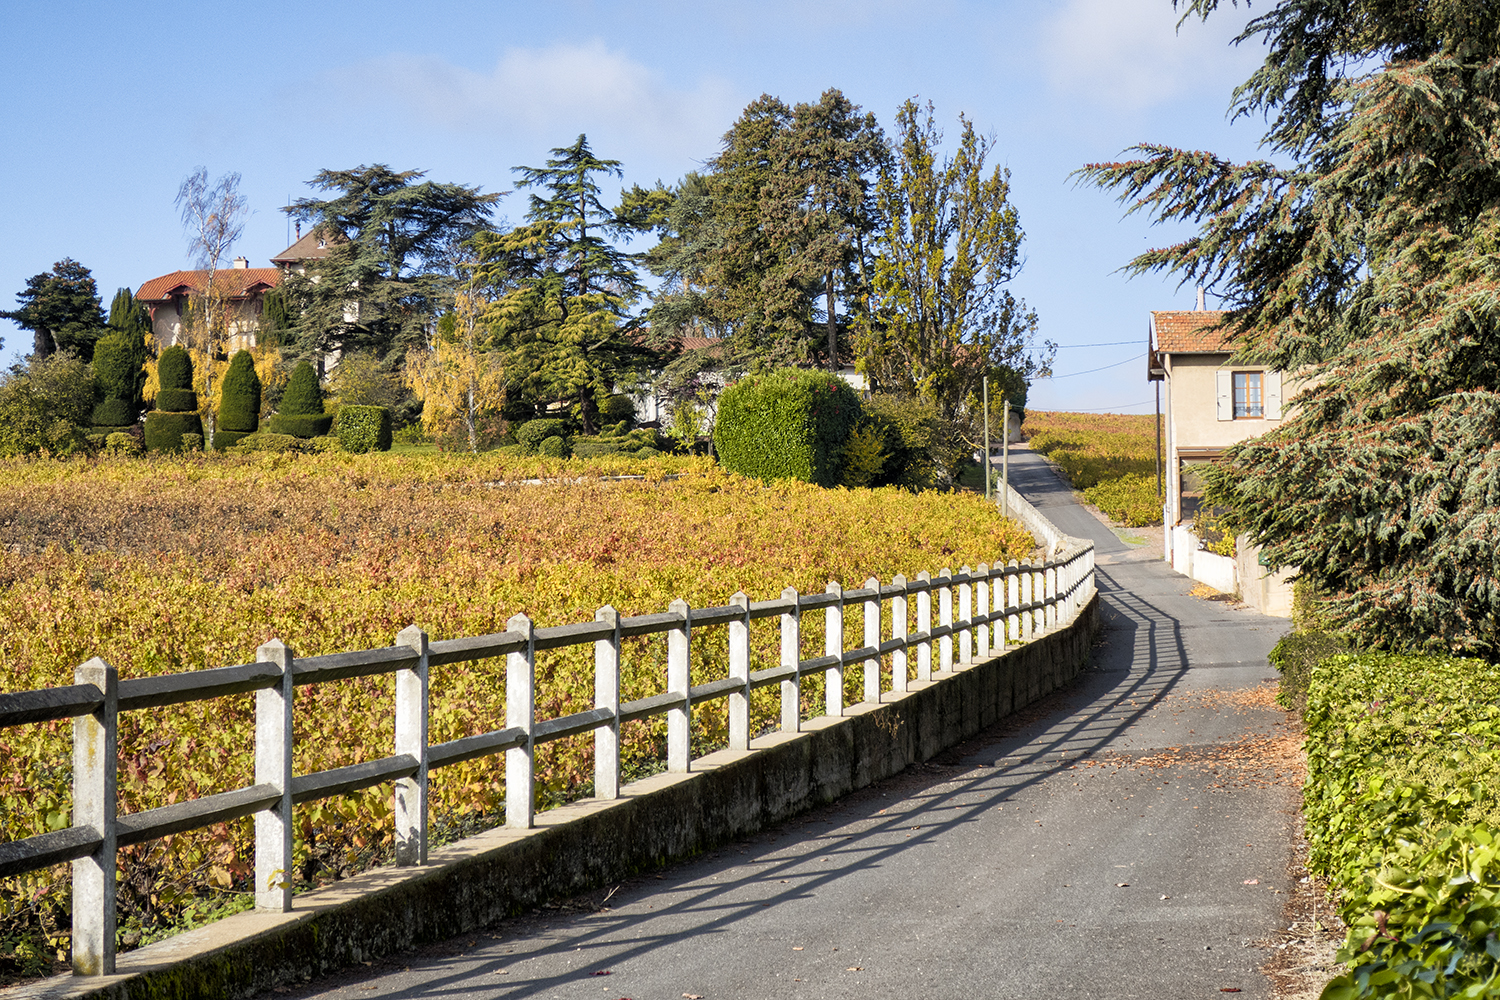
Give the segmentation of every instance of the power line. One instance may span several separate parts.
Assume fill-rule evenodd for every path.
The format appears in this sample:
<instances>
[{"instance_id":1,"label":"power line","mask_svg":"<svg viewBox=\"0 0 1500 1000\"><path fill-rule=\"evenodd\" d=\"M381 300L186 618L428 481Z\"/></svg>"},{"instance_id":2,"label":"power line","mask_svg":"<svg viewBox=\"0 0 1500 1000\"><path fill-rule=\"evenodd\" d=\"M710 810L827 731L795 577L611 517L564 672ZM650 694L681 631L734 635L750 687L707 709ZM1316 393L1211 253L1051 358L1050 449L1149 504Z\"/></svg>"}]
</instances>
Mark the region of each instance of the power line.
<instances>
[{"instance_id":1,"label":"power line","mask_svg":"<svg viewBox=\"0 0 1500 1000\"><path fill-rule=\"evenodd\" d=\"M1093 369L1061 375L1054 375L1044 377L1047 379L1055 380L1089 374L1114 368L1142 359L1146 356L1145 352L1142 353L1113 364ZM1035 380L1041 381L1042 377Z\"/></svg>"},{"instance_id":2,"label":"power line","mask_svg":"<svg viewBox=\"0 0 1500 1000\"><path fill-rule=\"evenodd\" d=\"M1140 344L1139 339L1126 341L1089 344L1067 345L1055 345L1057 349L1088 348L1128 345Z\"/></svg>"},{"instance_id":3,"label":"power line","mask_svg":"<svg viewBox=\"0 0 1500 1000\"><path fill-rule=\"evenodd\" d=\"M1080 408L1057 411L1055 412L1075 412L1079 413L1100 412L1113 412L1122 409L1140 405L1150 405L1154 400L1148 400L1129 404L1117 404L1113 406L1094 408Z\"/></svg>"}]
</instances>

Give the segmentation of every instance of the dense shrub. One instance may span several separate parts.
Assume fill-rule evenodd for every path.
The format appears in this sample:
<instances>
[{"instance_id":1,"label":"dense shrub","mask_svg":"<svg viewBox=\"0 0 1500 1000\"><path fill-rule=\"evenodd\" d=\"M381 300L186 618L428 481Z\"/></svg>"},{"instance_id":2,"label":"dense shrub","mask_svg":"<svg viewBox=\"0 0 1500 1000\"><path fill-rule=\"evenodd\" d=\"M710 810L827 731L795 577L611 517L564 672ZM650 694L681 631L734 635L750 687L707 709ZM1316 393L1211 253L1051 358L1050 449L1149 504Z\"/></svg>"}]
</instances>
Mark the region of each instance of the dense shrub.
<instances>
[{"instance_id":1,"label":"dense shrub","mask_svg":"<svg viewBox=\"0 0 1500 1000\"><path fill-rule=\"evenodd\" d=\"M529 421L515 429L516 441L529 452L536 453L544 439L556 436L561 437L565 436L567 426L565 420L554 418L543 418Z\"/></svg>"},{"instance_id":2,"label":"dense shrub","mask_svg":"<svg viewBox=\"0 0 1500 1000\"><path fill-rule=\"evenodd\" d=\"M724 391L719 401L714 441L720 462L729 470L764 480L791 478L828 487L839 484L842 452L861 412L858 396L844 381L827 372L785 368L768 374L748 376Z\"/></svg>"},{"instance_id":3,"label":"dense shrub","mask_svg":"<svg viewBox=\"0 0 1500 1000\"><path fill-rule=\"evenodd\" d=\"M104 442L104 449L108 452L114 454L135 456L141 454L143 450L140 439L136 435L125 432L115 432L107 435Z\"/></svg>"},{"instance_id":4,"label":"dense shrub","mask_svg":"<svg viewBox=\"0 0 1500 1000\"><path fill-rule=\"evenodd\" d=\"M199 415L194 412L169 412L157 410L147 414L144 432L145 447L153 451L181 451L185 448L184 435L191 434L201 437L203 429Z\"/></svg>"},{"instance_id":5,"label":"dense shrub","mask_svg":"<svg viewBox=\"0 0 1500 1000\"><path fill-rule=\"evenodd\" d=\"M262 384L255 369L253 357L247 350L239 350L233 357L222 381L221 396L218 424L223 430L248 433L257 430L261 404Z\"/></svg>"},{"instance_id":6,"label":"dense shrub","mask_svg":"<svg viewBox=\"0 0 1500 1000\"><path fill-rule=\"evenodd\" d=\"M203 434L193 433L184 433L181 438L184 451L199 451L203 450L204 438Z\"/></svg>"},{"instance_id":7,"label":"dense shrub","mask_svg":"<svg viewBox=\"0 0 1500 1000\"><path fill-rule=\"evenodd\" d=\"M564 458L569 456L569 448L566 440L561 435L555 435L542 440L538 446L537 450L539 454L545 457Z\"/></svg>"},{"instance_id":8,"label":"dense shrub","mask_svg":"<svg viewBox=\"0 0 1500 1000\"><path fill-rule=\"evenodd\" d=\"M632 424L635 419L635 404L629 396L617 393L609 395L600 411L601 420L614 424Z\"/></svg>"},{"instance_id":9,"label":"dense shrub","mask_svg":"<svg viewBox=\"0 0 1500 1000\"><path fill-rule=\"evenodd\" d=\"M198 408L198 395L193 389L163 388L158 391L155 403L157 409L167 412L196 412Z\"/></svg>"},{"instance_id":10,"label":"dense shrub","mask_svg":"<svg viewBox=\"0 0 1500 1000\"><path fill-rule=\"evenodd\" d=\"M325 412L317 374L310 363L303 361L294 368L288 380L277 411L283 415L319 415Z\"/></svg>"},{"instance_id":11,"label":"dense shrub","mask_svg":"<svg viewBox=\"0 0 1500 1000\"><path fill-rule=\"evenodd\" d=\"M846 487L859 488L870 486L881 472L885 463L884 436L879 428L870 422L864 421L852 431L843 451L841 481Z\"/></svg>"},{"instance_id":12,"label":"dense shrub","mask_svg":"<svg viewBox=\"0 0 1500 1000\"><path fill-rule=\"evenodd\" d=\"M305 441L298 437L266 430L261 430L242 438L235 446L236 451L292 452L304 450Z\"/></svg>"},{"instance_id":13,"label":"dense shrub","mask_svg":"<svg viewBox=\"0 0 1500 1000\"><path fill-rule=\"evenodd\" d=\"M135 423L135 412L128 400L121 398L111 397L103 400L94 407L91 417L91 425L97 428L125 428Z\"/></svg>"},{"instance_id":14,"label":"dense shrub","mask_svg":"<svg viewBox=\"0 0 1500 1000\"><path fill-rule=\"evenodd\" d=\"M103 338L96 344L93 365L99 391L105 400L119 400L129 409L129 417L117 424L124 425L134 423L138 399L137 391L140 381L140 366L137 360L138 353L125 333L115 333Z\"/></svg>"},{"instance_id":15,"label":"dense shrub","mask_svg":"<svg viewBox=\"0 0 1500 1000\"><path fill-rule=\"evenodd\" d=\"M344 405L339 408L335 423L336 434L344 451L357 454L373 451L389 451L392 445L391 413L386 407L370 405Z\"/></svg>"},{"instance_id":16,"label":"dense shrub","mask_svg":"<svg viewBox=\"0 0 1500 1000\"><path fill-rule=\"evenodd\" d=\"M254 432L232 431L217 429L213 437L212 448L217 451L222 451L234 446Z\"/></svg>"},{"instance_id":17,"label":"dense shrub","mask_svg":"<svg viewBox=\"0 0 1500 1000\"><path fill-rule=\"evenodd\" d=\"M304 443L304 449L316 453L323 453L338 452L343 450L339 439L336 435L322 435L307 439Z\"/></svg>"},{"instance_id":18,"label":"dense shrub","mask_svg":"<svg viewBox=\"0 0 1500 1000\"><path fill-rule=\"evenodd\" d=\"M331 414L294 414L282 412L270 417L266 422L266 429L275 434L288 435L300 438L312 438L328 435L335 417Z\"/></svg>"},{"instance_id":19,"label":"dense shrub","mask_svg":"<svg viewBox=\"0 0 1500 1000\"><path fill-rule=\"evenodd\" d=\"M191 359L186 349L180 346L172 346L163 350L158 360L158 380L161 389L191 389L193 384L193 367Z\"/></svg>"}]
</instances>

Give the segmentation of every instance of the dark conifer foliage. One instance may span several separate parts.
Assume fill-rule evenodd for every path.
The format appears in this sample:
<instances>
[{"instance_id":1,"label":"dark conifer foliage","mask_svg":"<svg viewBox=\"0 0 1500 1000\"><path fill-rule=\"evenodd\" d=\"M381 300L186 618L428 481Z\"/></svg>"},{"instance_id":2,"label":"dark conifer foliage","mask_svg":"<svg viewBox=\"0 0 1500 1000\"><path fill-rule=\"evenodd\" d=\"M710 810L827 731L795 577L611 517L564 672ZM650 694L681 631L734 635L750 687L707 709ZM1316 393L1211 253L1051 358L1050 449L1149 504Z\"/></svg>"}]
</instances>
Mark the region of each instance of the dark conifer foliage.
<instances>
[{"instance_id":1,"label":"dark conifer foliage","mask_svg":"<svg viewBox=\"0 0 1500 1000\"><path fill-rule=\"evenodd\" d=\"M279 412L288 415L314 415L324 413L324 406L317 375L310 363L304 361L298 364L291 373L280 403Z\"/></svg>"},{"instance_id":2,"label":"dark conifer foliage","mask_svg":"<svg viewBox=\"0 0 1500 1000\"><path fill-rule=\"evenodd\" d=\"M254 432L257 428L261 402L262 385L249 352L242 349L233 356L222 385L222 402L219 414L219 422L222 430L232 432Z\"/></svg>"}]
</instances>

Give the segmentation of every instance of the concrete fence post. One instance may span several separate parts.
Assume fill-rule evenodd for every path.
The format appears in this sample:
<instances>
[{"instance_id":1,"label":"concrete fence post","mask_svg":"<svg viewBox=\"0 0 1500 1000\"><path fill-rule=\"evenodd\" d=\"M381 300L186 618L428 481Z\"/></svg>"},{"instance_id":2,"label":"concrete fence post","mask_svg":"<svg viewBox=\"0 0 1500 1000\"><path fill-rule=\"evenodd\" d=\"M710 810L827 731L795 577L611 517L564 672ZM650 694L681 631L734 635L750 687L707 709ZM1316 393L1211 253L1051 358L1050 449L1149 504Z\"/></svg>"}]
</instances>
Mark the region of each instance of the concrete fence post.
<instances>
[{"instance_id":1,"label":"concrete fence post","mask_svg":"<svg viewBox=\"0 0 1500 1000\"><path fill-rule=\"evenodd\" d=\"M619 797L620 775L620 724L619 717L621 632L618 612L609 604L596 611L595 621L609 624L612 628L611 638L595 641L595 708L610 710L611 718L607 723L594 729L595 766L595 798L611 800Z\"/></svg>"},{"instance_id":2,"label":"concrete fence post","mask_svg":"<svg viewBox=\"0 0 1500 1000\"><path fill-rule=\"evenodd\" d=\"M115 971L116 937L116 820L117 798L118 680L116 669L96 656L75 668L75 684L93 684L103 694L103 704L91 714L73 718L73 827L91 827L103 841L90 856L72 861L72 971L79 976L112 975Z\"/></svg>"},{"instance_id":3,"label":"concrete fence post","mask_svg":"<svg viewBox=\"0 0 1500 1000\"><path fill-rule=\"evenodd\" d=\"M1046 613L1045 602L1046 598L1044 570L1038 567L1033 569L1032 576L1032 600L1040 605L1033 613L1034 623L1034 633L1038 635L1046 634Z\"/></svg>"},{"instance_id":4,"label":"concrete fence post","mask_svg":"<svg viewBox=\"0 0 1500 1000\"><path fill-rule=\"evenodd\" d=\"M962 626L958 638L958 662L966 666L973 662L973 586L971 582L972 568L965 564L960 571L964 578L959 587L958 620Z\"/></svg>"},{"instance_id":5,"label":"concrete fence post","mask_svg":"<svg viewBox=\"0 0 1500 1000\"><path fill-rule=\"evenodd\" d=\"M939 625L951 629L939 639L939 660L938 669L944 673L953 670L953 658L954 646L951 628L954 624L953 611L953 589L951 585L951 570L946 566L938 573L939 591Z\"/></svg>"},{"instance_id":6,"label":"concrete fence post","mask_svg":"<svg viewBox=\"0 0 1500 1000\"><path fill-rule=\"evenodd\" d=\"M507 631L521 633L527 643L522 651L507 654L506 677L506 693L507 728L520 728L524 734L522 746L506 750L506 826L515 829L529 829L534 825L535 803L534 779L535 671L535 631L533 622L525 614L517 614L507 622Z\"/></svg>"},{"instance_id":7,"label":"concrete fence post","mask_svg":"<svg viewBox=\"0 0 1500 1000\"><path fill-rule=\"evenodd\" d=\"M843 642L844 601L842 587L839 583L831 581L827 584L826 593L838 595L836 601L825 609L825 656L837 656L839 661L825 670L825 715L840 718L843 714L844 699Z\"/></svg>"},{"instance_id":8,"label":"concrete fence post","mask_svg":"<svg viewBox=\"0 0 1500 1000\"><path fill-rule=\"evenodd\" d=\"M395 839L395 861L398 866L421 865L428 861L428 773L427 762L430 689L428 635L414 624L397 634L395 645L409 647L418 654L415 667L398 670L395 677L395 755L409 754L419 762L417 772L410 777L398 779L394 787Z\"/></svg>"},{"instance_id":9,"label":"concrete fence post","mask_svg":"<svg viewBox=\"0 0 1500 1000\"><path fill-rule=\"evenodd\" d=\"M1026 608L1033 602L1033 591L1034 575L1030 562L1022 565L1019 575L1021 608ZM1033 610L1028 609L1021 612L1021 624L1020 641L1027 642L1032 641L1036 617Z\"/></svg>"},{"instance_id":10,"label":"concrete fence post","mask_svg":"<svg viewBox=\"0 0 1500 1000\"><path fill-rule=\"evenodd\" d=\"M930 681L932 676L932 643L930 636L932 625L932 595L930 586L924 586L917 596L918 631L926 636L918 643L917 680L922 681ZM918 573L918 581L923 584L930 584L931 578L928 571L924 570Z\"/></svg>"},{"instance_id":11,"label":"concrete fence post","mask_svg":"<svg viewBox=\"0 0 1500 1000\"><path fill-rule=\"evenodd\" d=\"M906 640L909 633L907 581L904 575L898 574L891 581L897 591L892 597L892 639ZM892 690L896 692L904 692L908 690L908 655L906 646L902 645L891 653L892 671Z\"/></svg>"},{"instance_id":12,"label":"concrete fence post","mask_svg":"<svg viewBox=\"0 0 1500 1000\"><path fill-rule=\"evenodd\" d=\"M687 773L690 769L691 743L690 666L691 632L689 604L684 600L676 599L669 604L669 612L680 618L680 623L668 632L668 669L667 686L669 692L680 697L680 703L667 711L668 737L668 771L674 773Z\"/></svg>"},{"instance_id":13,"label":"concrete fence post","mask_svg":"<svg viewBox=\"0 0 1500 1000\"><path fill-rule=\"evenodd\" d=\"M1020 591L1020 573L1018 560L1012 559L1008 564L1004 581L1006 596L1006 608L1008 612L1006 620L1006 645L1021 642L1021 623L1018 608L1021 602Z\"/></svg>"},{"instance_id":14,"label":"concrete fence post","mask_svg":"<svg viewBox=\"0 0 1500 1000\"><path fill-rule=\"evenodd\" d=\"M863 610L863 645L867 647L878 647L880 643L881 623L881 602L879 594L880 582L877 578L867 578L864 584L865 589L873 589L874 596L865 600ZM878 704L880 700L880 687L881 657L877 654L864 660L863 679L863 700L867 703Z\"/></svg>"},{"instance_id":15,"label":"concrete fence post","mask_svg":"<svg viewBox=\"0 0 1500 1000\"><path fill-rule=\"evenodd\" d=\"M1059 610L1057 600L1058 595L1057 578L1057 567L1047 567L1044 573L1044 583L1046 590L1046 626L1049 631L1055 630L1059 623L1058 614Z\"/></svg>"},{"instance_id":16,"label":"concrete fence post","mask_svg":"<svg viewBox=\"0 0 1500 1000\"><path fill-rule=\"evenodd\" d=\"M259 690L256 694L256 746L255 775L257 784L271 784L279 790L281 798L278 804L255 814L255 902L258 909L288 913L292 907L291 876L293 836L293 808L291 790L293 771L293 651L274 638L257 649L257 661L275 664L281 671L280 682L274 687Z\"/></svg>"},{"instance_id":17,"label":"concrete fence post","mask_svg":"<svg viewBox=\"0 0 1500 1000\"><path fill-rule=\"evenodd\" d=\"M793 670L792 676L781 682L781 731L791 733L800 731L800 663L801 655L800 632L800 602L796 588L787 588L782 593L782 598L791 603L791 609L781 615L781 636L780 659L781 666Z\"/></svg>"},{"instance_id":18,"label":"concrete fence post","mask_svg":"<svg viewBox=\"0 0 1500 1000\"><path fill-rule=\"evenodd\" d=\"M982 661L990 657L990 627L987 620L990 610L990 583L991 571L988 564L980 563L977 568L978 580L976 587L976 616L981 620L976 629L976 654L978 659Z\"/></svg>"},{"instance_id":19,"label":"concrete fence post","mask_svg":"<svg viewBox=\"0 0 1500 1000\"><path fill-rule=\"evenodd\" d=\"M748 750L750 738L750 672L749 597L743 592L736 592L730 599L730 605L742 610L742 617L731 620L728 624L729 677L741 682L743 686L730 692L728 702L729 750Z\"/></svg>"}]
</instances>

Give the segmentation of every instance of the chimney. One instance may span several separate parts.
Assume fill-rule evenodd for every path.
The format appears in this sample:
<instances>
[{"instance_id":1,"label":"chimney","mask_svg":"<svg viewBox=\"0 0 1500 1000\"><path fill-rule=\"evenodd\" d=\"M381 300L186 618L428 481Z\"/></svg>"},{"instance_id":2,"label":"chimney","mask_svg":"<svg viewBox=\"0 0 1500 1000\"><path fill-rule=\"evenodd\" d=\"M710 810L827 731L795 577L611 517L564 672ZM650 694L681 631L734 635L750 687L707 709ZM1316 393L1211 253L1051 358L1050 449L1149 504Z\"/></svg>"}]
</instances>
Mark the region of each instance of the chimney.
<instances>
[{"instance_id":1,"label":"chimney","mask_svg":"<svg viewBox=\"0 0 1500 1000\"><path fill-rule=\"evenodd\" d=\"M249 263L246 257L240 256L233 259L232 266L235 269L248 269Z\"/></svg>"},{"instance_id":2,"label":"chimney","mask_svg":"<svg viewBox=\"0 0 1500 1000\"><path fill-rule=\"evenodd\" d=\"M1197 296L1196 311L1206 311L1205 298L1205 292L1203 287L1199 286L1197 289Z\"/></svg>"},{"instance_id":3,"label":"chimney","mask_svg":"<svg viewBox=\"0 0 1500 1000\"><path fill-rule=\"evenodd\" d=\"M295 233L296 231L296 239L300 240L302 235L301 232L301 224L299 219L296 223Z\"/></svg>"}]
</instances>

